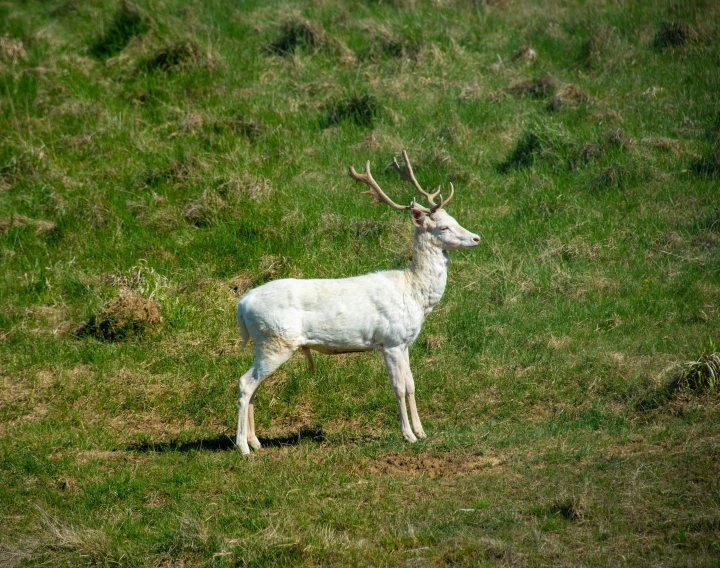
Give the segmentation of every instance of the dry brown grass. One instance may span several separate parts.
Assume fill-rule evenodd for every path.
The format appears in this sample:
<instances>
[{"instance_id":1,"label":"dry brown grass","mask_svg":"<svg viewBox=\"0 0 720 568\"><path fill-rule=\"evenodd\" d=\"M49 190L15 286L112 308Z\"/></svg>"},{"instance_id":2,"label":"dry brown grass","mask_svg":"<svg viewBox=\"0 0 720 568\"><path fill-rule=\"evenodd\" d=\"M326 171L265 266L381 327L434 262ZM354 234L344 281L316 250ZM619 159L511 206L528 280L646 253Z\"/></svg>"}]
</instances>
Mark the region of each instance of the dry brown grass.
<instances>
[{"instance_id":1,"label":"dry brown grass","mask_svg":"<svg viewBox=\"0 0 720 568\"><path fill-rule=\"evenodd\" d=\"M581 56L581 62L589 68L597 68L601 67L609 51L614 32L614 28L607 26L601 26L598 30L594 32L590 39L584 47Z\"/></svg>"},{"instance_id":2,"label":"dry brown grass","mask_svg":"<svg viewBox=\"0 0 720 568\"><path fill-rule=\"evenodd\" d=\"M87 322L75 329L72 333L79 337L90 335L102 340L116 341L131 337L141 336L148 332L159 329L163 321L158 305L155 301L138 295L127 289L121 289L118 297L107 304L96 314L92 316Z\"/></svg>"},{"instance_id":3,"label":"dry brown grass","mask_svg":"<svg viewBox=\"0 0 720 568\"><path fill-rule=\"evenodd\" d=\"M26 61L28 58L23 42L18 39L12 39L7 34L0 37L0 62L5 62L14 66L15 65L22 61Z\"/></svg>"},{"instance_id":4,"label":"dry brown grass","mask_svg":"<svg viewBox=\"0 0 720 568\"><path fill-rule=\"evenodd\" d=\"M454 453L433 454L428 452L420 454L398 454L380 457L371 461L367 461L360 466L360 471L365 473L402 477L449 477L449 478L466 475L475 475L483 470L497 468L503 464L503 458L499 456L471 455L465 455Z\"/></svg>"},{"instance_id":5,"label":"dry brown grass","mask_svg":"<svg viewBox=\"0 0 720 568\"><path fill-rule=\"evenodd\" d=\"M35 233L38 235L52 231L56 228L56 224L51 221L40 219L31 219L24 215L13 215L12 217L6 218L0 218L0 232L8 230L12 228L18 228L31 227L35 229Z\"/></svg>"},{"instance_id":6,"label":"dry brown grass","mask_svg":"<svg viewBox=\"0 0 720 568\"><path fill-rule=\"evenodd\" d=\"M260 175L245 171L238 175L231 175L229 180L217 190L231 202L238 203L245 199L249 199L255 201L261 201L267 199L275 193L276 189L271 180Z\"/></svg>"},{"instance_id":7,"label":"dry brown grass","mask_svg":"<svg viewBox=\"0 0 720 568\"><path fill-rule=\"evenodd\" d=\"M591 101L591 97L583 90L573 84L567 84L558 90L549 100L547 104L548 110L555 111L559 110L564 107L574 107L582 104L586 104Z\"/></svg>"},{"instance_id":8,"label":"dry brown grass","mask_svg":"<svg viewBox=\"0 0 720 568\"><path fill-rule=\"evenodd\" d=\"M531 80L524 80L514 83L507 88L507 92L513 95L520 96L528 96L532 98L546 98L554 94L558 86L558 81L550 75L546 74Z\"/></svg>"}]
</instances>

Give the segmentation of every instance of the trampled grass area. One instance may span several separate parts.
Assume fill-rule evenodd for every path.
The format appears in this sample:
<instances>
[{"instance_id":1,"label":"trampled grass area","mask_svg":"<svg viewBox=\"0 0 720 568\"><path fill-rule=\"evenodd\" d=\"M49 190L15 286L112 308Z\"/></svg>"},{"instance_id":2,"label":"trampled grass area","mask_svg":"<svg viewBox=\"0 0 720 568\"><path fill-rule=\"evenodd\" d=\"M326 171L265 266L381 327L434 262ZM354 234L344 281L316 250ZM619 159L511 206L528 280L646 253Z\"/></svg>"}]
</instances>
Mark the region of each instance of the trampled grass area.
<instances>
[{"instance_id":1,"label":"trampled grass area","mask_svg":"<svg viewBox=\"0 0 720 568\"><path fill-rule=\"evenodd\" d=\"M390 1L112 3L62 0L0 3L0 565L257 566L378 565L650 565L717 566L720 556L720 401L715 374L720 340L720 10L714 2ZM258 390L255 420L264 449L245 459L233 447L238 376L250 366L253 349L242 350L233 311L244 290L275 278L348 276L408 264L413 229L403 214L372 204L346 172L370 159L377 182L398 202L409 202L413 193L387 165L406 148L422 184L457 188L448 212L484 239L478 249L454 254L446 296L429 318L410 355L427 439L411 446L399 435L394 398L379 353L318 358L314 374L299 355L285 365Z\"/></svg>"}]
</instances>

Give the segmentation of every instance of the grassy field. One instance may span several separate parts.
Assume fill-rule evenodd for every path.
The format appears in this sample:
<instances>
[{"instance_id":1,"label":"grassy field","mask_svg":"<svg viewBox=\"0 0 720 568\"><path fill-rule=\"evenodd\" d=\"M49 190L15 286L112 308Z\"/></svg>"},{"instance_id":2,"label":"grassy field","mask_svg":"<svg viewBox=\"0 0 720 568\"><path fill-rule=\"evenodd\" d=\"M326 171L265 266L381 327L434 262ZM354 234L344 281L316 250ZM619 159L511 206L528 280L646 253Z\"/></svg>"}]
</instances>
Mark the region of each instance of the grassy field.
<instances>
[{"instance_id":1,"label":"grassy field","mask_svg":"<svg viewBox=\"0 0 720 568\"><path fill-rule=\"evenodd\" d=\"M0 5L0 566L317 566L321 565L720 566L720 399L711 373L720 333L720 4L710 1L628 1L394 0L259 2L27 0ZM261 386L256 401L256 423L264 449L244 459L234 447L237 379L252 362L252 348L242 349L233 310L244 290L279 277L342 277L408 265L413 224L403 214L373 204L346 172L371 160L375 177L396 202L408 203L414 194L387 165L406 148L422 185L457 188L448 212L484 239L478 249L453 254L447 291L410 353L427 439L414 445L403 442L381 354L318 356L315 373L297 355Z\"/></svg>"}]
</instances>

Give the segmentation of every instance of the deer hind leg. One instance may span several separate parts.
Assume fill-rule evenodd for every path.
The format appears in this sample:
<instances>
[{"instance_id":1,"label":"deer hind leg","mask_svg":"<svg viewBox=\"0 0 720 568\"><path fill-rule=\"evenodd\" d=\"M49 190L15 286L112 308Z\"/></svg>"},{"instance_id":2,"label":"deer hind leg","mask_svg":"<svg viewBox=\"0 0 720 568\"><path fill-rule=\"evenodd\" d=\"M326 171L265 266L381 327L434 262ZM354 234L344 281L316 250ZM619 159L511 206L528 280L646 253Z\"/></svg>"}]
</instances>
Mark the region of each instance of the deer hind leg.
<instances>
[{"instance_id":1,"label":"deer hind leg","mask_svg":"<svg viewBox=\"0 0 720 568\"><path fill-rule=\"evenodd\" d=\"M409 366L404 355L405 346L400 347L388 348L384 350L385 359L390 380L397 399L400 415L401 430L404 438L409 442L416 442L417 438L413 433L409 421L405 402L406 390L406 379L409 374Z\"/></svg>"},{"instance_id":2,"label":"deer hind leg","mask_svg":"<svg viewBox=\"0 0 720 568\"><path fill-rule=\"evenodd\" d=\"M256 351L256 359L251 367L239 380L238 419L236 444L244 455L250 454L249 441L254 449L258 449L261 445L254 433L254 410L252 402L257 388L262 381L292 356L295 349L289 346L271 350L263 350L262 344Z\"/></svg>"},{"instance_id":3,"label":"deer hind leg","mask_svg":"<svg viewBox=\"0 0 720 568\"><path fill-rule=\"evenodd\" d=\"M248 410L248 417L247 440L250 447L254 450L259 450L262 446L260 442L255 433L254 414L254 406L255 392L253 395L249 403Z\"/></svg>"},{"instance_id":4,"label":"deer hind leg","mask_svg":"<svg viewBox=\"0 0 720 568\"><path fill-rule=\"evenodd\" d=\"M411 422L413 431L418 438L426 438L417 410L414 393L415 393L415 386L409 362L409 350L407 347L404 352L404 357L406 376L406 396L409 409Z\"/></svg>"}]
</instances>

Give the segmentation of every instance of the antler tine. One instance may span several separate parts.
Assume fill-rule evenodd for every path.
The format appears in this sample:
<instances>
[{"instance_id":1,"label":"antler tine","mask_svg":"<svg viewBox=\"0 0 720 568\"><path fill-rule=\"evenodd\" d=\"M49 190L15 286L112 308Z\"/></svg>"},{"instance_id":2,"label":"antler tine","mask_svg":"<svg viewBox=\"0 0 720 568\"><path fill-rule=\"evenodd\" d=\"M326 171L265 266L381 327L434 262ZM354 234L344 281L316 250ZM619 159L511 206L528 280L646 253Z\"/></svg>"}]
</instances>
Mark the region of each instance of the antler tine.
<instances>
[{"instance_id":1,"label":"antler tine","mask_svg":"<svg viewBox=\"0 0 720 568\"><path fill-rule=\"evenodd\" d=\"M441 188L441 186L438 186L435 192L434 192L430 195L428 199L432 198L431 201L434 201L435 197L436 197L440 194ZM442 202L442 199L441 200Z\"/></svg>"},{"instance_id":2,"label":"antler tine","mask_svg":"<svg viewBox=\"0 0 720 568\"><path fill-rule=\"evenodd\" d=\"M449 197L445 200L444 201L441 194L440 197L440 203L436 205L434 205L431 209L431 213L433 213L442 208L453 198L454 194L454 187L452 183L450 183L451 187L451 193ZM439 193L439 188L437 193L435 194Z\"/></svg>"},{"instance_id":3,"label":"antler tine","mask_svg":"<svg viewBox=\"0 0 720 568\"><path fill-rule=\"evenodd\" d=\"M370 189L366 192L362 192L370 195L378 202L384 203L394 209L403 211L408 210L414 207L419 208L430 214L430 210L416 205L404 206L398 205L387 196L372 177L370 170L370 161L368 160L365 165L365 170L362 174L358 174L354 168L350 165L349 174L355 180L366 184Z\"/></svg>"},{"instance_id":4,"label":"antler tine","mask_svg":"<svg viewBox=\"0 0 720 568\"><path fill-rule=\"evenodd\" d=\"M404 169L399 166L396 159L394 157L391 165L401 176L404 180L412 183L417 190L419 192L427 198L429 203L433 208L435 205L434 199L439 193L439 189L435 192L431 194L425 191L420 185L416 179L412 170L412 167L406 151L404 149L402 153L405 164L406 167Z\"/></svg>"}]
</instances>

